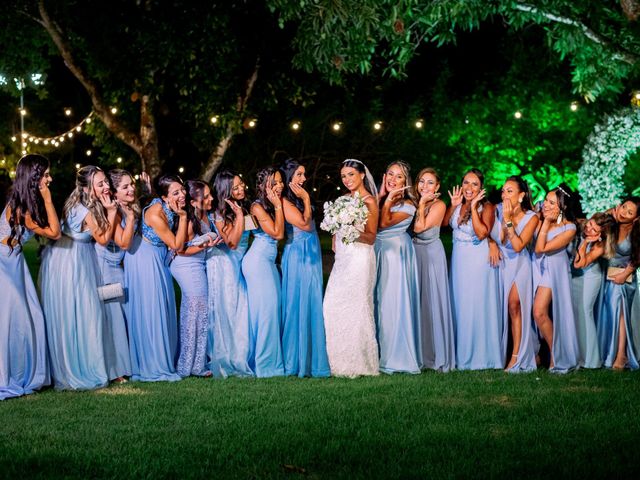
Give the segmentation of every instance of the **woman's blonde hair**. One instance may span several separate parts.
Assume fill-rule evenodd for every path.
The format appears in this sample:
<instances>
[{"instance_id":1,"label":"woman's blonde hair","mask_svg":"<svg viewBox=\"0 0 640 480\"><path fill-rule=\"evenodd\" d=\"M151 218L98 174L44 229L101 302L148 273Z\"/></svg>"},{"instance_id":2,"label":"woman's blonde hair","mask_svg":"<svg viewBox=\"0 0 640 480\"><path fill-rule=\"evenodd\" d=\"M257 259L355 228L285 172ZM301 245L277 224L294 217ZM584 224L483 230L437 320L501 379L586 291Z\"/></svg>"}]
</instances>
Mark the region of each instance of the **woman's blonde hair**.
<instances>
[{"instance_id":1,"label":"woman's blonde hair","mask_svg":"<svg viewBox=\"0 0 640 480\"><path fill-rule=\"evenodd\" d=\"M109 227L105 209L100 200L95 194L93 186L93 180L96 174L100 172L104 173L99 167L89 165L79 169L76 176L76 187L66 200L63 211L64 217L75 207L79 204L84 205L94 217L100 234L104 233ZM106 175L104 181L108 182Z\"/></svg>"},{"instance_id":2,"label":"woman's blonde hair","mask_svg":"<svg viewBox=\"0 0 640 480\"><path fill-rule=\"evenodd\" d=\"M414 191L412 179L410 173L411 168L409 164L401 160L397 160L390 163L385 169L385 173L394 165L399 167L405 177L405 187L410 187L403 191L403 199L408 198L412 203L416 204L417 200Z\"/></svg>"}]
</instances>

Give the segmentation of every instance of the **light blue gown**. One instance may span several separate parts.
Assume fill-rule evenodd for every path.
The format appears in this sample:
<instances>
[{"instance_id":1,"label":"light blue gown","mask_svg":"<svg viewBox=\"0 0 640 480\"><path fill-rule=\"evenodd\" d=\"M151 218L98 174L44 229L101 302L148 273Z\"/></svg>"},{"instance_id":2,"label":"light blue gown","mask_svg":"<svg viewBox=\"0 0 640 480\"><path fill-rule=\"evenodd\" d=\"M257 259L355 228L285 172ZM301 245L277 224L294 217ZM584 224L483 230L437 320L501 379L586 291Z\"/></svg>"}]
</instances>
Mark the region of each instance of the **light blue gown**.
<instances>
[{"instance_id":1,"label":"light blue gown","mask_svg":"<svg viewBox=\"0 0 640 480\"><path fill-rule=\"evenodd\" d=\"M552 252L541 254L532 253L533 265L534 293L540 287L546 287L551 289L552 295L551 310L550 315L553 322L553 337L552 354L554 362L554 368L549 371L553 373L566 373L579 367L580 361L580 354L571 294L571 285L570 260L567 248L563 247ZM574 224L570 223L549 231L547 235L547 242L564 232L577 229Z\"/></svg>"},{"instance_id":2,"label":"light blue gown","mask_svg":"<svg viewBox=\"0 0 640 480\"><path fill-rule=\"evenodd\" d=\"M450 220L450 225L453 230L453 249L451 263L451 292L456 339L456 365L459 370L504 369L506 344L502 307L503 303L499 278L499 270L489 264L489 248L487 239L479 240L475 234L471 219L462 224L458 224L461 206L457 206Z\"/></svg>"},{"instance_id":3,"label":"light blue gown","mask_svg":"<svg viewBox=\"0 0 640 480\"><path fill-rule=\"evenodd\" d=\"M323 296L322 256L319 239L313 221L312 231L305 231L287 223L287 240L282 257L282 344L285 374L298 376L327 377L331 374L326 351L326 344L322 304Z\"/></svg>"},{"instance_id":4,"label":"light blue gown","mask_svg":"<svg viewBox=\"0 0 640 480\"><path fill-rule=\"evenodd\" d=\"M169 258L168 249L152 228L144 223L144 210L141 222L142 235L136 235L130 248L125 255L125 287L128 293L128 299L125 310L128 326L130 353L132 369L132 381L175 381L181 378L176 372L175 365L177 354L177 317L173 282L168 266ZM162 202L162 208L171 227L175 220L173 212L157 197L149 206Z\"/></svg>"},{"instance_id":5,"label":"light blue gown","mask_svg":"<svg viewBox=\"0 0 640 480\"><path fill-rule=\"evenodd\" d=\"M416 208L413 204L403 203L391 207L391 213L404 213L410 216L395 225L379 230L376 237L375 247L377 271L376 286L374 293L374 311L380 355L380 371L387 373L401 372L412 373L420 373L422 358L420 347L420 304L419 283L415 253L411 238L406 229L411 225Z\"/></svg>"},{"instance_id":6,"label":"light blue gown","mask_svg":"<svg viewBox=\"0 0 640 480\"><path fill-rule=\"evenodd\" d=\"M255 375L249 365L250 344L249 321L249 314L246 282L242 273L242 260L248 248L250 232L245 230L236 249L231 249L225 243L207 250L206 267L208 286L208 335L207 350L209 362L207 367L215 377L225 377L231 376L250 377ZM214 220L210 217L211 224L215 230Z\"/></svg>"},{"instance_id":7,"label":"light blue gown","mask_svg":"<svg viewBox=\"0 0 640 480\"><path fill-rule=\"evenodd\" d=\"M170 265L171 273L179 285L181 291L179 353L176 370L180 377L197 376L203 376L208 373L205 367L208 330L208 287L205 264L206 250L202 250L196 254L186 256L176 255ZM208 221L206 225L202 225L203 233L210 232ZM191 246L189 241L186 246Z\"/></svg>"},{"instance_id":8,"label":"light blue gown","mask_svg":"<svg viewBox=\"0 0 640 480\"><path fill-rule=\"evenodd\" d=\"M79 204L68 213L62 225L63 236L44 250L39 279L39 287L42 305L46 321L46 328L52 376L56 389L88 390L108 385L108 375L105 360L103 341L104 322L108 320L103 302L98 297L97 289L101 284L101 277L90 230L82 230L83 221L89 212L84 205Z\"/></svg>"},{"instance_id":9,"label":"light blue gown","mask_svg":"<svg viewBox=\"0 0 640 480\"><path fill-rule=\"evenodd\" d=\"M16 246L11 253L8 246L0 243L0 292L2 292L2 305L0 309L0 400L32 393L50 383L44 316L32 279L20 247ZM0 240L8 238L10 234L10 227L6 217L6 208L0 217ZM33 232L23 227L21 231L20 239L22 246L33 236Z\"/></svg>"},{"instance_id":10,"label":"light blue gown","mask_svg":"<svg viewBox=\"0 0 640 480\"><path fill-rule=\"evenodd\" d=\"M584 268L577 269L573 267L573 260L576 256L573 247L570 256L571 261L572 287L571 291L580 355L580 365L585 368L596 369L602 367L602 360L599 347L596 326L597 322L596 315L600 307L600 295L603 284L603 274L600 259ZM591 244L588 244L586 252L590 251Z\"/></svg>"},{"instance_id":11,"label":"light blue gown","mask_svg":"<svg viewBox=\"0 0 640 480\"><path fill-rule=\"evenodd\" d=\"M639 368L639 346L636 342L638 333L637 332L640 327L640 318L632 316L632 309L637 287L637 280L635 272L632 282L619 285L605 278L603 295L597 329L600 350L602 354L603 363L605 367L612 367L616 358L621 314L624 319L626 328L627 342L626 354L627 358L627 367L634 370ZM608 261L608 266L613 267L625 268L629 264L631 253L631 241L629 235L620 243L615 246L615 256Z\"/></svg>"},{"instance_id":12,"label":"light blue gown","mask_svg":"<svg viewBox=\"0 0 640 480\"><path fill-rule=\"evenodd\" d=\"M442 372L447 372L455 369L455 338L448 278L448 270L446 254L440 236L440 226L435 226L414 236L413 241L416 256L420 295L421 335L421 350L422 354L421 367L436 370Z\"/></svg>"},{"instance_id":13,"label":"light blue gown","mask_svg":"<svg viewBox=\"0 0 640 480\"><path fill-rule=\"evenodd\" d=\"M127 333L127 327L124 309L126 298L126 291L125 297L114 299L104 302L107 318L104 323L103 338L104 350L108 376L110 380L125 376L131 376L131 366ZM102 284L120 283L124 286L124 272L122 264L125 253L112 239L105 247L98 243L94 245L102 277Z\"/></svg>"},{"instance_id":14,"label":"light blue gown","mask_svg":"<svg viewBox=\"0 0 640 480\"><path fill-rule=\"evenodd\" d=\"M537 369L535 358L537 342L533 339L536 333L533 327L532 311L533 303L533 278L531 253L527 246L518 253L514 249L511 242L507 237L504 245L500 238L500 233L503 218L502 213L503 203L496 207L496 217L492 237L499 247L502 257L499 268L503 302L502 310L505 330L504 335L506 348L506 340L509 336L509 321L508 300L511 289L515 285L517 289L520 302L521 322L521 338L516 363L509 369L509 373L531 372ZM524 216L515 228L516 235L520 235L528 223L536 214L532 211L526 211ZM512 359L506 359L508 363Z\"/></svg>"},{"instance_id":15,"label":"light blue gown","mask_svg":"<svg viewBox=\"0 0 640 480\"><path fill-rule=\"evenodd\" d=\"M251 349L249 359L249 365L255 372L257 377L271 377L284 375L284 367L282 354L280 329L281 321L281 291L280 276L275 264L277 253L277 241L267 234L260 227L253 231L254 240L242 261L242 271L247 282L250 328Z\"/></svg>"}]
</instances>

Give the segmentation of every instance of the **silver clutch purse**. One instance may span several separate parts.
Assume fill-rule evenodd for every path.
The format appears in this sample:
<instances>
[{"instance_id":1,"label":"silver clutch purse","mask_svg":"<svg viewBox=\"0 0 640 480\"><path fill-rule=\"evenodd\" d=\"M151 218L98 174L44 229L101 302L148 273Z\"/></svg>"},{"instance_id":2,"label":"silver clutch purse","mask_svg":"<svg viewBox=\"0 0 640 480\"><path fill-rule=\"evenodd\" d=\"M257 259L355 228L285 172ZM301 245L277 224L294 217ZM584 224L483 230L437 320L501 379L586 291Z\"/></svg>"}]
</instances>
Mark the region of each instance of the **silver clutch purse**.
<instances>
[{"instance_id":1,"label":"silver clutch purse","mask_svg":"<svg viewBox=\"0 0 640 480\"><path fill-rule=\"evenodd\" d=\"M98 296L101 301L106 301L124 297L124 289L122 283L119 282L102 285L97 288Z\"/></svg>"}]
</instances>

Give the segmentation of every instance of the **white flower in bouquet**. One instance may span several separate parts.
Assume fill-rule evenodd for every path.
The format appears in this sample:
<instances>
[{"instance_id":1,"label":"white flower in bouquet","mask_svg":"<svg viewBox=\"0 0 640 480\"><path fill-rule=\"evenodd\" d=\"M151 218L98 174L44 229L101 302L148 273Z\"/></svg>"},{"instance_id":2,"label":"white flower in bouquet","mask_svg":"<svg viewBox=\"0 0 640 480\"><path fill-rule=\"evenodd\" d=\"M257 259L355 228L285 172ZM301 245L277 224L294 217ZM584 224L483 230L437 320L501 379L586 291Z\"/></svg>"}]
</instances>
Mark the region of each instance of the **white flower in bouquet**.
<instances>
[{"instance_id":1,"label":"white flower in bouquet","mask_svg":"<svg viewBox=\"0 0 640 480\"><path fill-rule=\"evenodd\" d=\"M367 220L369 212L365 203L357 193L353 196L344 196L340 197L333 202L325 202L324 207L324 217L319 227L333 235L338 235L342 240L344 244L349 244L354 242L364 230Z\"/></svg>"}]
</instances>

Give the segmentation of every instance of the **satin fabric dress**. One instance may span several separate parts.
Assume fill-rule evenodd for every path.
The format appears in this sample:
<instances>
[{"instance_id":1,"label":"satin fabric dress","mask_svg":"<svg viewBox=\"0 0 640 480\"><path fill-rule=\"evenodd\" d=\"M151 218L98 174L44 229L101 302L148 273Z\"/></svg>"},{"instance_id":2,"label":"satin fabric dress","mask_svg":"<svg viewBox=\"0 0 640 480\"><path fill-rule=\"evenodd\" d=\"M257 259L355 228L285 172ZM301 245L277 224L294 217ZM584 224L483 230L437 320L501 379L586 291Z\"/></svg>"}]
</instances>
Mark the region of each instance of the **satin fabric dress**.
<instances>
[{"instance_id":1,"label":"satin fabric dress","mask_svg":"<svg viewBox=\"0 0 640 480\"><path fill-rule=\"evenodd\" d=\"M583 268L574 268L572 263L576 255L573 247L570 252L571 266L571 289L574 313L580 356L580 367L595 369L602 367L602 359L600 353L596 326L601 302L601 293L603 285L603 272L601 258ZM586 248L587 254L590 250L591 243Z\"/></svg>"},{"instance_id":2,"label":"satin fabric dress","mask_svg":"<svg viewBox=\"0 0 640 480\"><path fill-rule=\"evenodd\" d=\"M627 339L626 353L627 359L627 367L634 370L639 368L640 352L640 346L637 342L638 338L638 329L640 329L640 318L632 316L633 303L636 296L637 284L637 277L635 271L631 282L618 285L605 277L602 301L598 320L597 331L600 350L602 354L603 363L605 367L612 367L617 356L620 321L621 315L625 323ZM629 235L620 243L615 246L615 256L608 261L608 266L613 267L624 268L629 264L631 253L631 241Z\"/></svg>"},{"instance_id":3,"label":"satin fabric dress","mask_svg":"<svg viewBox=\"0 0 640 480\"><path fill-rule=\"evenodd\" d=\"M207 375L206 360L208 329L208 287L206 271L206 250L204 249L192 255L175 255L170 265L171 274L179 285L181 292L179 346L179 354L176 369L177 374L183 378L191 375L198 376ZM209 221L201 226L203 234L211 231ZM187 247L192 245L189 241Z\"/></svg>"},{"instance_id":4,"label":"satin fabric dress","mask_svg":"<svg viewBox=\"0 0 640 480\"><path fill-rule=\"evenodd\" d=\"M126 318L124 311L126 296L125 291L125 297L112 299L104 302L107 318L104 323L103 336L103 343L108 376L110 380L125 376L131 376L131 365L128 341ZM124 286L124 271L122 263L125 253L112 239L105 247L98 243L94 244L103 284L120 283Z\"/></svg>"},{"instance_id":5,"label":"satin fabric dress","mask_svg":"<svg viewBox=\"0 0 640 480\"><path fill-rule=\"evenodd\" d=\"M376 237L375 246L377 273L376 287L374 293L374 307L380 356L380 371L387 373L403 372L408 373L420 373L422 355L420 349L420 307L419 284L415 252L411 238L406 229L411 225L416 210L414 204L402 203L391 207L391 212L408 214L407 218L390 227L379 230Z\"/></svg>"},{"instance_id":6,"label":"satin fabric dress","mask_svg":"<svg viewBox=\"0 0 640 480\"><path fill-rule=\"evenodd\" d=\"M20 246L15 246L12 252L7 245L0 244L0 292L2 292L2 306L0 310L0 400L32 393L50 383L48 359L44 317L34 284L26 263ZM11 231L6 215L6 207L0 218L0 240L8 239ZM22 226L19 231L20 242L22 246L33 236L33 232Z\"/></svg>"},{"instance_id":7,"label":"satin fabric dress","mask_svg":"<svg viewBox=\"0 0 640 480\"><path fill-rule=\"evenodd\" d=\"M231 376L250 377L255 375L249 365L250 345L249 316L247 286L242 271L242 260L248 248L250 232L245 230L236 249L232 249L223 243L207 250L206 267L208 286L208 340L207 344L208 368L215 377L225 377ZM219 234L214 223L214 218L210 217L212 228Z\"/></svg>"},{"instance_id":8,"label":"satin fabric dress","mask_svg":"<svg viewBox=\"0 0 640 480\"><path fill-rule=\"evenodd\" d=\"M39 277L39 287L42 305L45 316L48 345L53 382L56 389L85 390L107 386L109 378L106 365L103 340L104 324L108 319L103 302L99 299L97 289L102 283L100 271L90 230L82 230L84 220L89 211L83 204L78 204L67 213L62 225L62 237L44 250Z\"/></svg>"},{"instance_id":9,"label":"satin fabric dress","mask_svg":"<svg viewBox=\"0 0 640 480\"><path fill-rule=\"evenodd\" d=\"M311 231L305 231L286 223L287 238L282 257L282 344L285 374L290 375L320 377L329 377L330 369L326 349L326 343L322 305L323 284L321 247L313 221Z\"/></svg>"},{"instance_id":10,"label":"satin fabric dress","mask_svg":"<svg viewBox=\"0 0 640 480\"><path fill-rule=\"evenodd\" d=\"M176 372L175 366L177 358L178 339L175 294L172 277L168 266L170 259L167 247L152 229L144 221L145 207L141 221L141 235L136 235L130 248L125 255L125 287L129 293L125 311L127 319L132 370L132 381L175 381L181 378ZM170 228L176 220L173 213L161 199L155 198L149 206L162 203L162 209L168 221Z\"/></svg>"},{"instance_id":11,"label":"satin fabric dress","mask_svg":"<svg viewBox=\"0 0 640 480\"><path fill-rule=\"evenodd\" d=\"M267 234L260 227L253 231L254 240L242 261L242 271L247 284L250 326L251 349L249 359L249 365L258 377L284 376L284 367L281 343L281 284L280 275L275 264L277 253L277 241Z\"/></svg>"},{"instance_id":12,"label":"satin fabric dress","mask_svg":"<svg viewBox=\"0 0 640 480\"><path fill-rule=\"evenodd\" d=\"M420 328L421 354L421 367L446 372L455 369L455 337L448 278L448 270L446 254L440 236L440 226L435 226L415 235L413 241L416 257L419 282L420 310L421 324Z\"/></svg>"},{"instance_id":13,"label":"satin fabric dress","mask_svg":"<svg viewBox=\"0 0 640 480\"><path fill-rule=\"evenodd\" d=\"M552 295L551 310L550 315L553 322L553 344L551 348L555 368L549 370L553 373L566 373L579 367L580 361L580 353L577 336L576 324L573 309L571 290L570 258L566 246L554 251L541 254L532 253L533 262L534 293L540 287L546 287L551 289ZM551 230L547 233L547 241L551 241L557 236L567 231L576 229L575 224L569 223Z\"/></svg>"},{"instance_id":14,"label":"satin fabric dress","mask_svg":"<svg viewBox=\"0 0 640 480\"><path fill-rule=\"evenodd\" d=\"M376 280L376 263L373 245L357 242L345 245L337 234L334 238L335 261L328 280L323 305L328 358L332 375L352 378L363 375L374 376L379 374L379 358L374 313L373 296Z\"/></svg>"},{"instance_id":15,"label":"satin fabric dress","mask_svg":"<svg viewBox=\"0 0 640 480\"><path fill-rule=\"evenodd\" d=\"M474 231L471 218L465 223L459 224L461 206L457 206L450 220L450 225L453 230L453 248L451 264L451 292L456 339L456 365L459 370L504 369L506 344L503 314L502 310L503 306L499 276L499 270L489 264L489 248L487 239L479 240Z\"/></svg>"},{"instance_id":16,"label":"satin fabric dress","mask_svg":"<svg viewBox=\"0 0 640 480\"><path fill-rule=\"evenodd\" d=\"M531 253L528 246L519 252L515 251L510 239L506 236L504 244L500 237L500 232L502 228L503 214L503 203L496 207L496 218L492 232L492 237L500 249L502 258L499 266L500 278L502 289L501 295L503 299L502 311L505 330L504 335L505 340L509 337L510 327L508 304L509 295L513 286L517 288L520 303L521 323L521 338L516 363L509 369L509 373L529 372L537 370L535 358L537 342L534 338L536 333L533 327L532 309L533 305L533 275ZM520 236L526 226L535 216L534 211L526 211L525 214L515 227L515 233ZM512 359L507 358L507 363Z\"/></svg>"}]
</instances>

